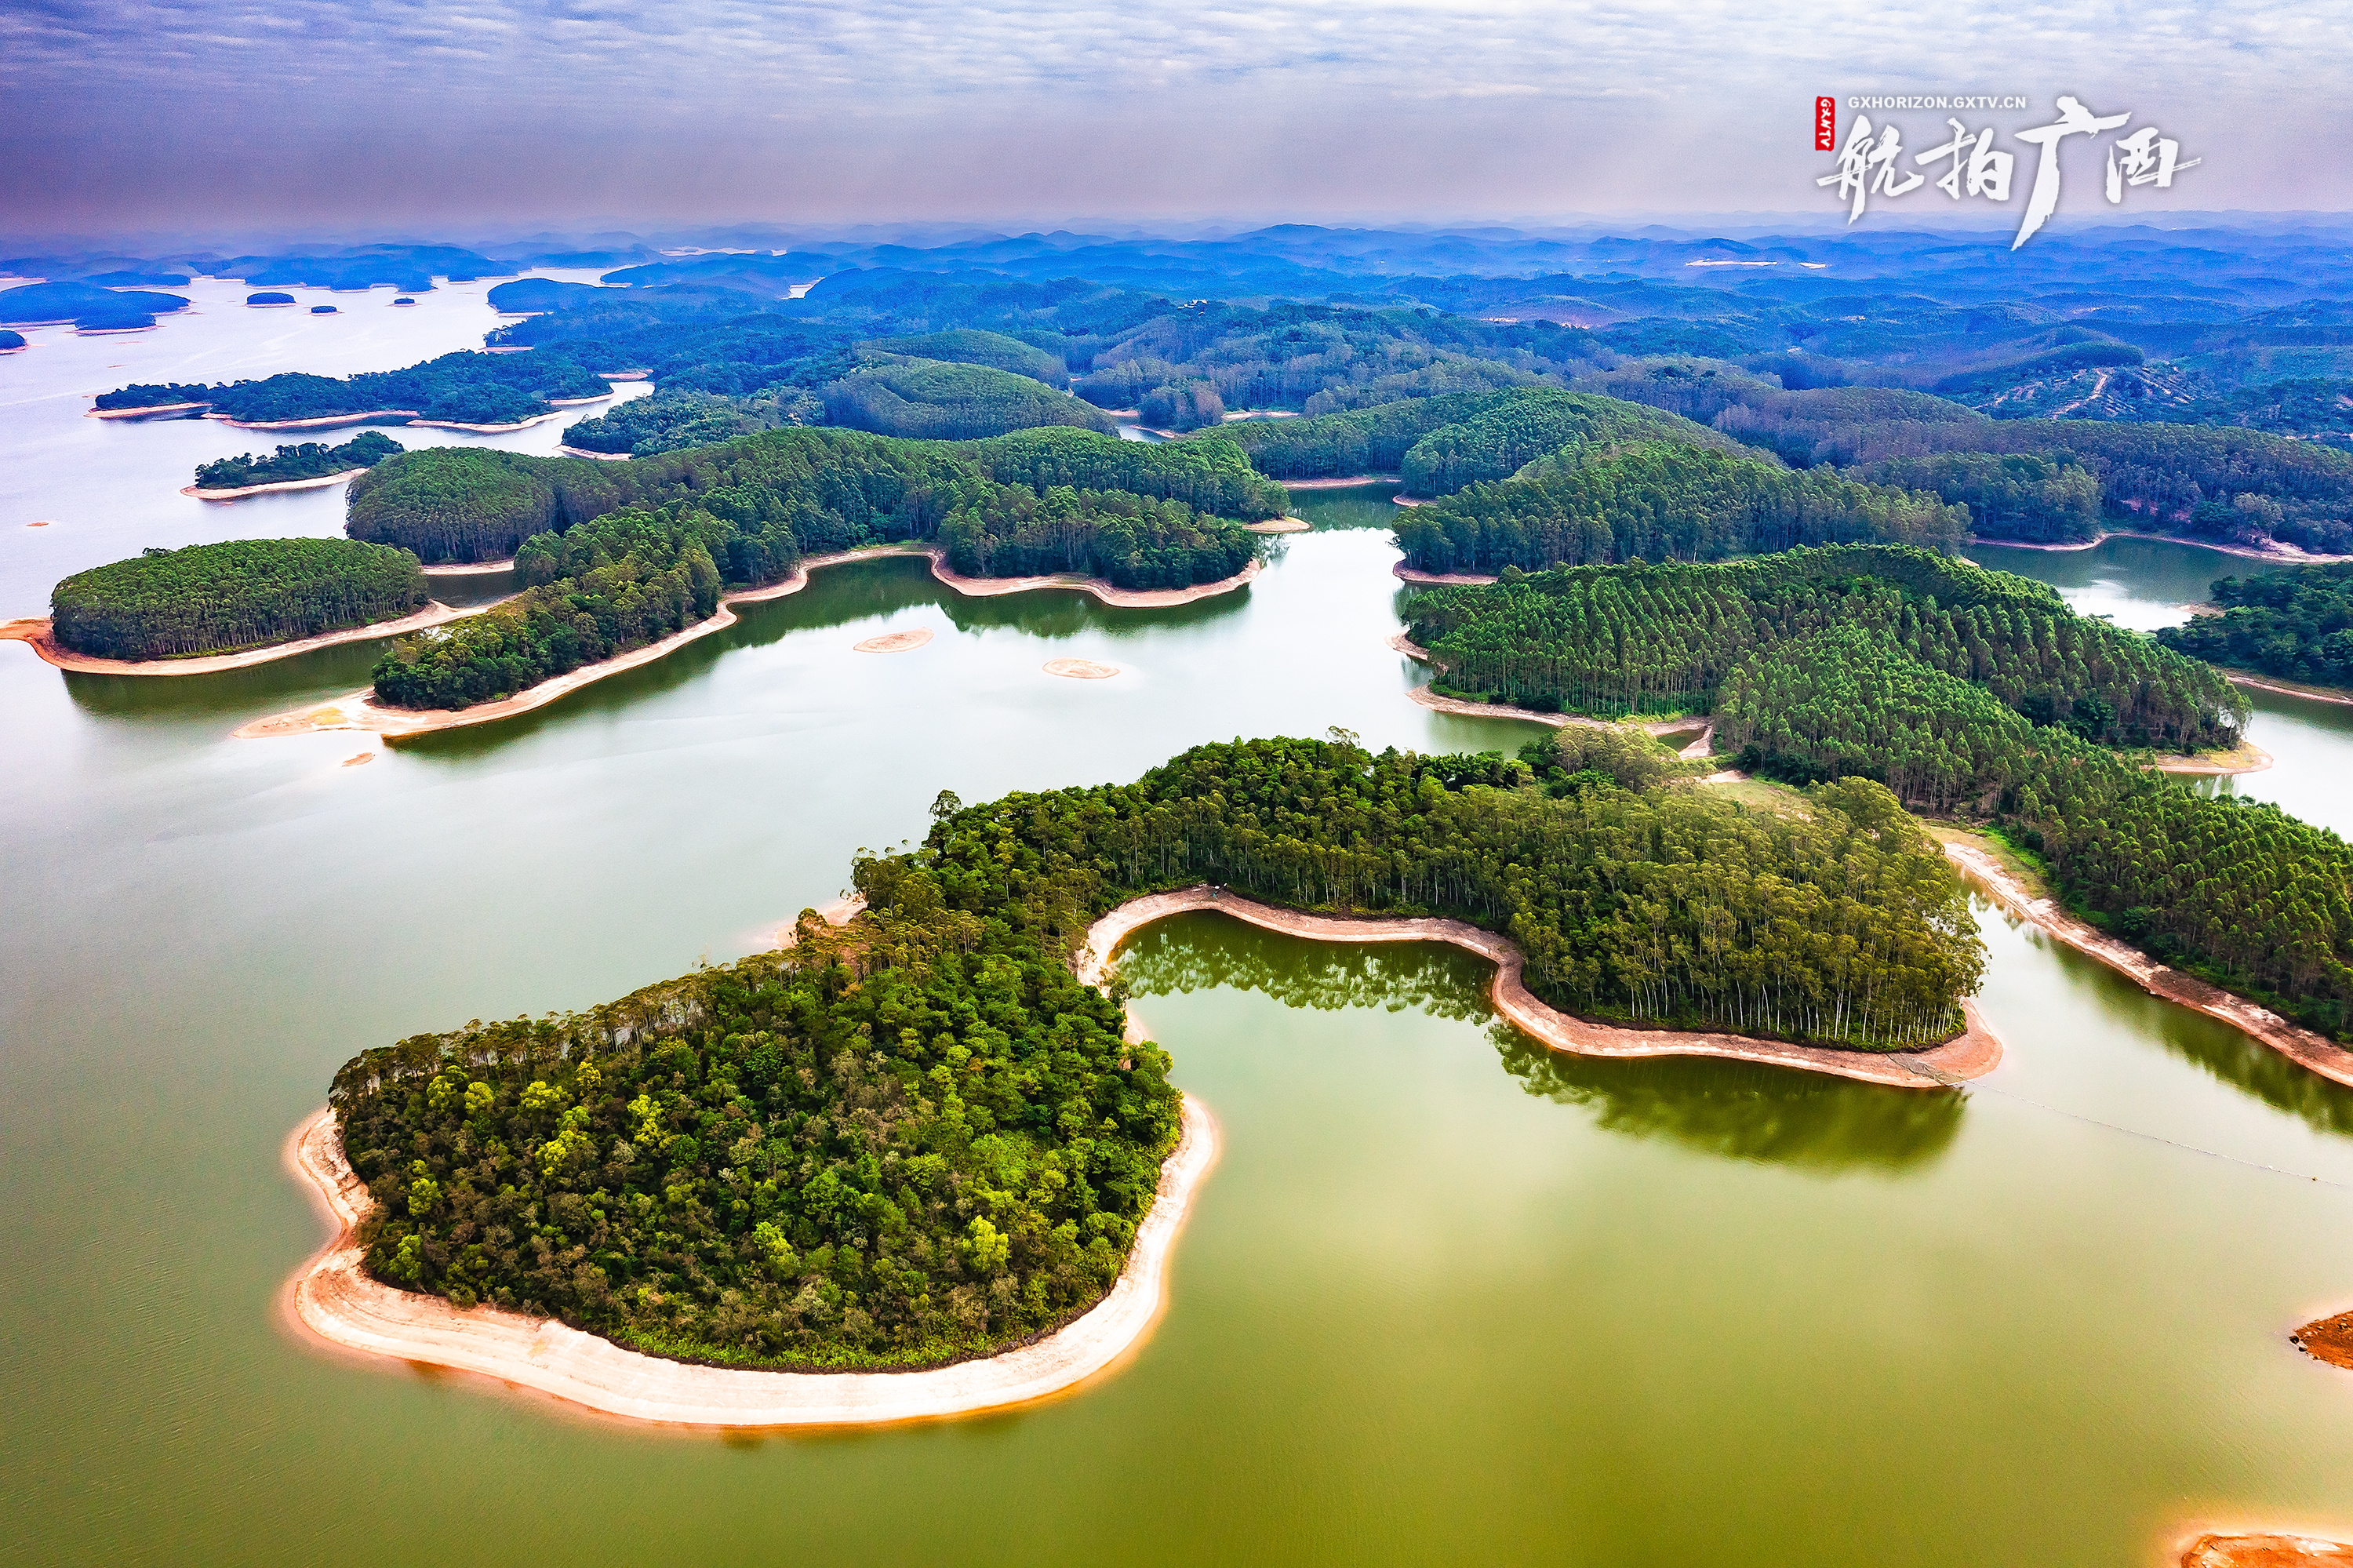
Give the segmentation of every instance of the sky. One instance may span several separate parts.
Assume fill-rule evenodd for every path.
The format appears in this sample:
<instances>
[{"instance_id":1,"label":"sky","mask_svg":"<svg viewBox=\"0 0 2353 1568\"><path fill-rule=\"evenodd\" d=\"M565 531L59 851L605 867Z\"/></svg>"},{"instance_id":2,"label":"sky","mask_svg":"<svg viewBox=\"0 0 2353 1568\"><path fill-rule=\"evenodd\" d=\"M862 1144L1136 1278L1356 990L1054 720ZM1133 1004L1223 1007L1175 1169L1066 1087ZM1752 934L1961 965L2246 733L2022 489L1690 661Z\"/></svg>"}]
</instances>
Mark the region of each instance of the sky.
<instances>
[{"instance_id":1,"label":"sky","mask_svg":"<svg viewBox=\"0 0 2353 1568\"><path fill-rule=\"evenodd\" d=\"M1821 0L1804 5L1617 0L11 0L0 8L0 228L14 235L338 226L950 220L1008 225L1161 220L1535 222L1587 216L1824 212L1836 205L1814 182L1832 163L1813 149L1813 99L1870 93L2023 94L2031 111L1962 115L2009 131L2051 121L2058 93L2159 128L2201 163L2168 191L2130 192L2137 209L2339 211L2353 207L2353 106L2338 90L2353 45L2353 0L1939 6ZM1895 114L1910 149L1948 138L1940 111Z\"/></svg>"}]
</instances>

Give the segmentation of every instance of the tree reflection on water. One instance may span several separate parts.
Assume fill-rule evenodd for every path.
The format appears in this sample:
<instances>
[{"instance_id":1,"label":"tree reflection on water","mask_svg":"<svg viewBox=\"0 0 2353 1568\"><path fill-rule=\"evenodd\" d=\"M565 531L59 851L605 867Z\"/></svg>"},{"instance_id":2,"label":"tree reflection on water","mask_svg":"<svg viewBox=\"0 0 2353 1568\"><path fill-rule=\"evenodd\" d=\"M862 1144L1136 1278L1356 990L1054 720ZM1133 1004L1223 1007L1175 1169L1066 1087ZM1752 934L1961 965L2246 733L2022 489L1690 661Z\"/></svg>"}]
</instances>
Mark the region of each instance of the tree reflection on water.
<instances>
[{"instance_id":1,"label":"tree reflection on water","mask_svg":"<svg viewBox=\"0 0 2353 1568\"><path fill-rule=\"evenodd\" d=\"M1702 1058L1596 1059L1555 1053L1493 1016L1487 992L1492 967L1470 953L1437 942L1347 946L1282 936L1205 914L1166 920L1141 933L1121 953L1117 972L1139 997L1225 987L1260 991L1288 1006L1329 1011L1349 1008L1414 1009L1442 1019L1490 1021L1489 1034L1504 1067L1530 1095L1589 1109L1599 1128L1635 1138L1663 1137L1694 1151L1823 1174L1866 1171L1892 1174L1926 1169L1951 1147L1964 1116L1965 1096L1957 1091L1891 1088L1753 1064Z\"/></svg>"}]
</instances>

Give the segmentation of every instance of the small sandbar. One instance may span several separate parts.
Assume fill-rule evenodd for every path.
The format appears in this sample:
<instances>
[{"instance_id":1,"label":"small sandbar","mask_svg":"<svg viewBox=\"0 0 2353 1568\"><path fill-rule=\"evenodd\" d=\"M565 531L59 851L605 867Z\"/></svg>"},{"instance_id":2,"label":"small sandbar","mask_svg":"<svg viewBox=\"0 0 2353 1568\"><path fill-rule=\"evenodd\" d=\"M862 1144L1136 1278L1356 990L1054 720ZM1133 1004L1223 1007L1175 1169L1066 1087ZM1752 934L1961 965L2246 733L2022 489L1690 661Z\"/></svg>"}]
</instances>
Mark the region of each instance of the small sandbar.
<instances>
[{"instance_id":1,"label":"small sandbar","mask_svg":"<svg viewBox=\"0 0 2353 1568\"><path fill-rule=\"evenodd\" d=\"M634 1352L559 1322L484 1306L461 1310L444 1298L396 1289L369 1277L352 1233L374 1202L347 1161L333 1112L322 1108L296 1129L285 1150L288 1167L321 1201L336 1230L332 1241L292 1278L285 1297L290 1318L301 1331L325 1344L398 1362L421 1363L474 1373L616 1417L641 1423L717 1428L812 1428L871 1426L953 1418L1029 1404L1072 1392L1130 1360L1166 1309L1170 1255L1199 1186L1217 1160L1217 1123L1198 1099L1182 1097L1179 1142L1162 1165L1157 1191L1117 1278L1100 1303L1055 1333L989 1358L913 1372L802 1373L692 1365Z\"/></svg>"},{"instance_id":2,"label":"small sandbar","mask_svg":"<svg viewBox=\"0 0 2353 1568\"><path fill-rule=\"evenodd\" d=\"M1107 679L1121 673L1119 667L1083 660L1065 658L1048 662L1040 667L1048 674L1070 679L1091 680Z\"/></svg>"},{"instance_id":3,"label":"small sandbar","mask_svg":"<svg viewBox=\"0 0 2353 1568\"><path fill-rule=\"evenodd\" d=\"M1262 535L1286 535L1310 531L1313 525L1308 520L1293 516L1284 516L1278 518L1245 524L1249 531Z\"/></svg>"},{"instance_id":4,"label":"small sandbar","mask_svg":"<svg viewBox=\"0 0 2353 1568\"><path fill-rule=\"evenodd\" d=\"M892 653L908 652L925 646L934 639L931 629L920 628L870 638L854 644L852 652L866 653Z\"/></svg>"},{"instance_id":5,"label":"small sandbar","mask_svg":"<svg viewBox=\"0 0 2353 1568\"><path fill-rule=\"evenodd\" d=\"M2299 1534L2272 1533L2226 1534L2201 1534L2184 1548L2179 1559L2180 1568L2353 1568L2353 1546L2331 1540Z\"/></svg>"},{"instance_id":6,"label":"small sandbar","mask_svg":"<svg viewBox=\"0 0 2353 1568\"><path fill-rule=\"evenodd\" d=\"M1440 918L1341 917L1312 915L1264 904L1223 888L1205 885L1128 900L1091 926L1074 968L1082 982L1102 985L1121 943L1154 921L1193 911L1215 911L1273 932L1334 942L1441 942L1465 948L1496 964L1490 997L1497 1014L1554 1051L1587 1057L1709 1056L1771 1065L1894 1086L1926 1089L1946 1086L1989 1074L2001 1059L2002 1047L1971 999L1963 999L1966 1029L1951 1042L1915 1052L1878 1052L1832 1049L1723 1033L1631 1028L1599 1023L1558 1012L1525 989L1523 953L1510 939L1464 922Z\"/></svg>"},{"instance_id":7,"label":"small sandbar","mask_svg":"<svg viewBox=\"0 0 2353 1568\"><path fill-rule=\"evenodd\" d=\"M1359 475L1300 479L1286 479L1276 481L1288 490L1354 488L1387 483L1401 483L1401 476L1395 473L1364 473Z\"/></svg>"}]
</instances>

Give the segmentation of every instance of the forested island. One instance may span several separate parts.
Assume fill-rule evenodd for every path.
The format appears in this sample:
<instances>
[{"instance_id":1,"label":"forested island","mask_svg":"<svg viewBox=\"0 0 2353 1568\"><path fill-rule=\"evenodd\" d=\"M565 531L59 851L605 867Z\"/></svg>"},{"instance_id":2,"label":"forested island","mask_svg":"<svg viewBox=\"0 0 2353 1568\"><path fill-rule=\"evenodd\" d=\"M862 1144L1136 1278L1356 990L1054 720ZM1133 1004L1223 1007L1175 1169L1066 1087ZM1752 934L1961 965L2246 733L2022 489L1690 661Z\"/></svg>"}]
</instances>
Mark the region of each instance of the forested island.
<instances>
[{"instance_id":1,"label":"forested island","mask_svg":"<svg viewBox=\"0 0 2353 1568\"><path fill-rule=\"evenodd\" d=\"M2156 635L2166 646L2221 666L2320 686L2353 691L2353 570L2337 565L2243 579L2233 577L2213 582L2210 595L2220 614L2197 616L2184 625L2161 630Z\"/></svg>"},{"instance_id":2,"label":"forested island","mask_svg":"<svg viewBox=\"0 0 2353 1568\"><path fill-rule=\"evenodd\" d=\"M152 291L111 289L85 282L57 281L24 285L0 290L0 325L99 323L142 316L151 326L153 317L186 309L190 302L185 296Z\"/></svg>"},{"instance_id":3,"label":"forested island","mask_svg":"<svg viewBox=\"0 0 2353 1568\"><path fill-rule=\"evenodd\" d=\"M63 648L86 656L127 661L146 661L227 652L399 618L426 603L426 583L416 556L409 551L347 540L300 538L230 541L167 551L158 549L67 577L52 592L51 634Z\"/></svg>"},{"instance_id":4,"label":"forested island","mask_svg":"<svg viewBox=\"0 0 2353 1568\"><path fill-rule=\"evenodd\" d=\"M364 373L340 379L294 372L227 385L135 385L102 394L94 401L100 411L193 404L204 406L214 415L242 423L266 425L377 413L452 423L503 424L519 422L548 413L552 400L594 398L610 391L604 380L559 355L505 355L460 351L400 371Z\"/></svg>"},{"instance_id":5,"label":"forested island","mask_svg":"<svg viewBox=\"0 0 2353 1568\"><path fill-rule=\"evenodd\" d=\"M369 468L406 450L399 443L377 431L368 430L340 445L311 443L282 445L268 457L246 454L199 464L195 472L195 487L201 491L226 491L292 482Z\"/></svg>"},{"instance_id":6,"label":"forested island","mask_svg":"<svg viewBox=\"0 0 2353 1568\"><path fill-rule=\"evenodd\" d=\"M1718 566L1645 565L1556 569L1480 589L1440 589L1412 600L1412 634L1443 670L1444 689L1576 711L1713 712L1718 742L1743 766L1794 782L1858 775L1882 780L1912 806L1991 825L2045 869L2063 898L2094 926L2335 1039L2353 1031L2353 847L2268 805L2200 794L2148 769L2136 747L2223 746L2236 740L2245 703L2216 672L2137 634L2073 615L2049 588L1920 552L1853 546Z\"/></svg>"},{"instance_id":7,"label":"forested island","mask_svg":"<svg viewBox=\"0 0 2353 1568\"><path fill-rule=\"evenodd\" d=\"M1952 1033L1984 960L1958 878L1883 788L1860 780L1817 789L1803 817L1756 811L1691 789L1596 786L1548 795L1527 765L1495 758L1371 754L1346 741L1269 740L1198 747L1130 784L1018 795L970 810L944 796L923 847L854 865L868 910L839 931L804 914L792 948L656 986L586 1013L481 1025L363 1053L337 1074L331 1097L349 1160L377 1205L358 1234L370 1273L392 1286L555 1318L649 1354L741 1367L906 1369L982 1355L1085 1311L1117 1275L1176 1135L1177 1099L1156 1046L1125 1043L1120 1001L1072 979L1071 958L1094 919L1138 894L1213 880L1294 908L1452 916L1508 935L1528 951L1528 984L1566 1006L1641 1022L1691 1021L1873 1051L1921 1044Z\"/></svg>"}]
</instances>

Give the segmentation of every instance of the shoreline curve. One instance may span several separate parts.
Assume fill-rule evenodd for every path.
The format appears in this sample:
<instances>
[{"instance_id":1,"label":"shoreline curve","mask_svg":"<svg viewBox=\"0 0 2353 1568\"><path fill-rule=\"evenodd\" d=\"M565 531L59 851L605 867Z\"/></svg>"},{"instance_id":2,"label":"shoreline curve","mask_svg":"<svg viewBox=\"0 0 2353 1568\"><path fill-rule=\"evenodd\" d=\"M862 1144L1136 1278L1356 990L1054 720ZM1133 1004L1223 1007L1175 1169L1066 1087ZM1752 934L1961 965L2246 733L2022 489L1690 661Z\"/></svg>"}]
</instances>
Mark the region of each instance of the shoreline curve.
<instances>
[{"instance_id":1,"label":"shoreline curve","mask_svg":"<svg viewBox=\"0 0 2353 1568\"><path fill-rule=\"evenodd\" d=\"M1947 839L1944 843L1945 855L1999 906L2070 948L2125 976L2149 994L2229 1024L2315 1074L2353 1087L2353 1051L2341 1047L2247 999L2165 966L2138 949L2068 916L2052 899L2032 897L2020 879L1986 849Z\"/></svg>"},{"instance_id":2,"label":"shoreline curve","mask_svg":"<svg viewBox=\"0 0 2353 1568\"><path fill-rule=\"evenodd\" d=\"M968 597L991 597L1045 588L1078 588L1115 608L1153 608L1187 603L1245 586L1263 566L1255 560L1234 577L1181 590L1124 590L1103 581L1063 575L1006 579L965 577L946 567L944 547L899 544L804 557L792 575L774 584L722 595L715 613L656 642L544 681L510 697L458 710L408 710L377 705L370 686L301 710L278 714L247 723L232 733L238 739L333 730L353 730L380 734L389 740L500 721L538 709L601 679L655 662L689 643L737 624L733 607L786 597L807 587L813 571L859 561L899 556L928 556L934 577Z\"/></svg>"},{"instance_id":3,"label":"shoreline curve","mask_svg":"<svg viewBox=\"0 0 2353 1568\"><path fill-rule=\"evenodd\" d=\"M351 1234L373 1203L345 1158L332 1109L318 1110L296 1128L284 1147L285 1164L318 1199L335 1232L294 1276L283 1292L288 1318L307 1338L339 1350L485 1376L605 1415L651 1425L725 1429L812 1429L878 1426L950 1419L1032 1404L1068 1393L1122 1367L1138 1351L1167 1308L1169 1260L1197 1192L1219 1157L1218 1124L1200 1100L1182 1097L1180 1140L1162 1164L1159 1186L1120 1274L1101 1301L1054 1333L990 1357L916 1372L801 1372L714 1367L647 1356L562 1323L487 1306L460 1310L444 1298L396 1289L367 1277Z\"/></svg>"},{"instance_id":4,"label":"shoreline curve","mask_svg":"<svg viewBox=\"0 0 2353 1568\"><path fill-rule=\"evenodd\" d=\"M365 470L360 467L354 467L326 475L304 479L225 489L206 489L193 485L182 488L179 493L210 503L223 503L259 494L320 488L345 482Z\"/></svg>"},{"instance_id":5,"label":"shoreline curve","mask_svg":"<svg viewBox=\"0 0 2353 1568\"><path fill-rule=\"evenodd\" d=\"M2142 530L2119 529L2104 531L2091 541L2055 543L2025 541L1971 535L1968 544L2017 548L2052 553L2077 553L2093 549L2111 538L2142 539L2187 546L2238 557L2287 566L2319 565L2353 561L2353 555L2312 554L2290 545L2269 550L2221 544Z\"/></svg>"},{"instance_id":6,"label":"shoreline curve","mask_svg":"<svg viewBox=\"0 0 2353 1568\"><path fill-rule=\"evenodd\" d=\"M174 676L205 674L248 668L337 645L407 634L479 614L502 600L456 609L435 600L408 616L232 653L145 661L121 661L78 654L58 643L51 634L51 622L45 619L28 619L0 624L0 641L24 641L45 662L59 669L81 673L141 676Z\"/></svg>"},{"instance_id":7,"label":"shoreline curve","mask_svg":"<svg viewBox=\"0 0 2353 1568\"><path fill-rule=\"evenodd\" d=\"M1521 980L1525 956L1510 939L1464 922L1437 917L1346 917L1313 915L1269 905L1229 890L1205 885L1130 899L1094 922L1086 934L1075 970L1082 984L1102 985L1119 946L1145 927L1175 915L1208 910L1277 933L1334 942L1442 942L1464 948L1496 964L1489 996L1497 1014L1553 1051L1579 1056L1623 1059L1667 1056L1705 1056L1761 1064L1904 1088L1947 1088L1992 1072L2004 1052L1972 998L1962 1001L1967 1028L1953 1041L1922 1050L1886 1053L1815 1047L1727 1033L1640 1029L1598 1023L1557 1011L1528 991Z\"/></svg>"}]
</instances>

